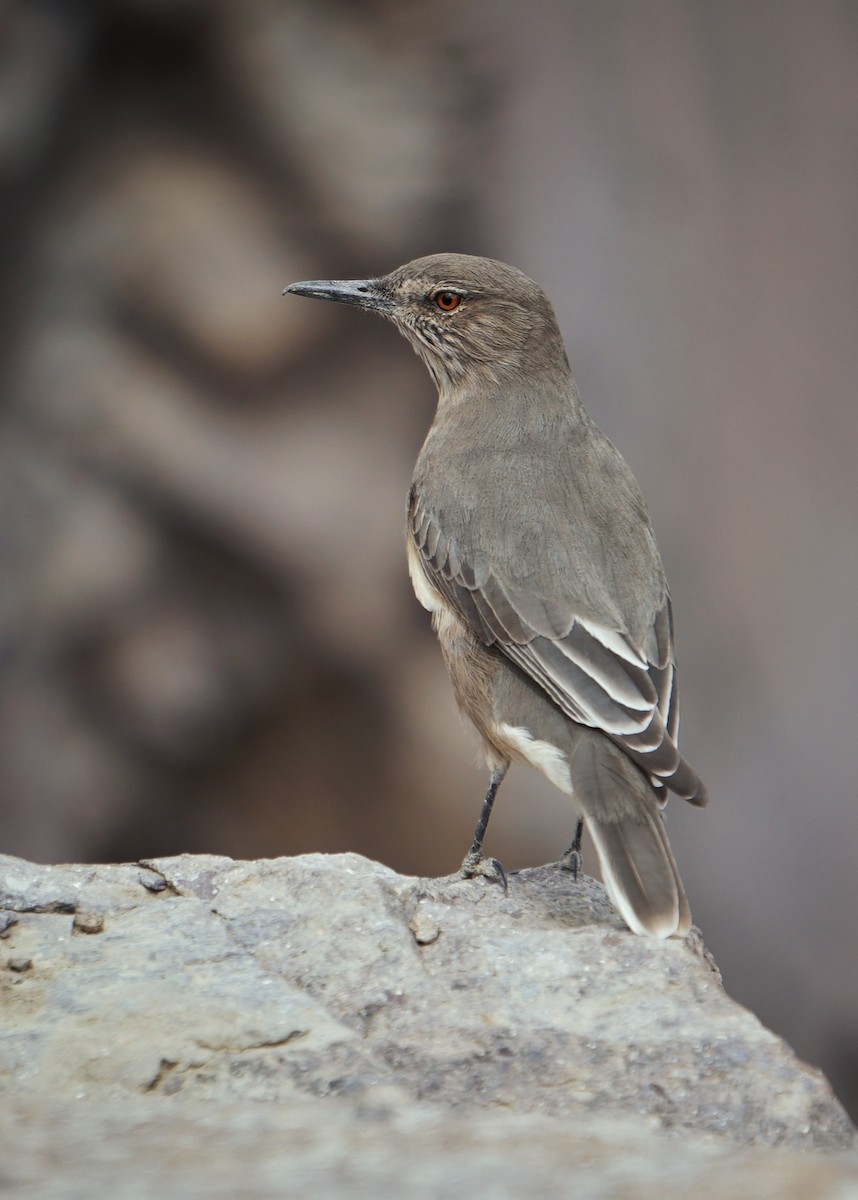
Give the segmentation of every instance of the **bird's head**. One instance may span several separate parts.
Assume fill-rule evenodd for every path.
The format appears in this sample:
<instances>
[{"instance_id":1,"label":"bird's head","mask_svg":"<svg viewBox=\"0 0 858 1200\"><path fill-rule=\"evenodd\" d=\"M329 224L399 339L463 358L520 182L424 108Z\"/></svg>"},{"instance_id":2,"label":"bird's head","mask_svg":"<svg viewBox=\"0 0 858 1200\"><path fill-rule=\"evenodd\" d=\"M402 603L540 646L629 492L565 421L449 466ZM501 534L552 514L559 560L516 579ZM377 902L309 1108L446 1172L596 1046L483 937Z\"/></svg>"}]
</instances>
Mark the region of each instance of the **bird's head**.
<instances>
[{"instance_id":1,"label":"bird's head","mask_svg":"<svg viewBox=\"0 0 858 1200\"><path fill-rule=\"evenodd\" d=\"M442 401L452 390L474 386L502 385L505 379L527 377L551 371L568 377L568 364L552 307L543 291L522 272L501 262L468 255L445 253L419 258L379 278L363 280L311 281L292 284L284 292L347 303L381 314L392 321L426 363L438 387Z\"/></svg>"}]
</instances>

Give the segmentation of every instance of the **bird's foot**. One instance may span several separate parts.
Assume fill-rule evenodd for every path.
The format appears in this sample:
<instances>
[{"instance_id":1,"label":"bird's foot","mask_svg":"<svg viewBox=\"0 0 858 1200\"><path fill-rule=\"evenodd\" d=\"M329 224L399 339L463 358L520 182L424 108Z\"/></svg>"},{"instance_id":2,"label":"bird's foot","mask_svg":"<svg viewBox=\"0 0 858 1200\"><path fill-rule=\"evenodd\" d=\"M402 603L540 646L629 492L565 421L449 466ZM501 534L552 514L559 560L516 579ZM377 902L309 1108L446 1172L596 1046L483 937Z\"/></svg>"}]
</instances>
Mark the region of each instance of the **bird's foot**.
<instances>
[{"instance_id":1,"label":"bird's foot","mask_svg":"<svg viewBox=\"0 0 858 1200\"><path fill-rule=\"evenodd\" d=\"M559 867L572 873L573 879L577 881L579 871L583 870L583 858L581 850L584 823L582 818L578 818L576 825L573 841L564 853L559 861Z\"/></svg>"},{"instance_id":2,"label":"bird's foot","mask_svg":"<svg viewBox=\"0 0 858 1200\"><path fill-rule=\"evenodd\" d=\"M468 879L481 876L492 882L500 883L505 893L508 889L508 883L506 871L500 861L494 858L484 856L479 852L471 851L465 858L459 872L461 878Z\"/></svg>"},{"instance_id":3,"label":"bird's foot","mask_svg":"<svg viewBox=\"0 0 858 1200\"><path fill-rule=\"evenodd\" d=\"M583 870L583 856L578 848L573 845L568 848L561 857L558 864L561 869L571 872L573 879L577 881L579 872Z\"/></svg>"}]
</instances>

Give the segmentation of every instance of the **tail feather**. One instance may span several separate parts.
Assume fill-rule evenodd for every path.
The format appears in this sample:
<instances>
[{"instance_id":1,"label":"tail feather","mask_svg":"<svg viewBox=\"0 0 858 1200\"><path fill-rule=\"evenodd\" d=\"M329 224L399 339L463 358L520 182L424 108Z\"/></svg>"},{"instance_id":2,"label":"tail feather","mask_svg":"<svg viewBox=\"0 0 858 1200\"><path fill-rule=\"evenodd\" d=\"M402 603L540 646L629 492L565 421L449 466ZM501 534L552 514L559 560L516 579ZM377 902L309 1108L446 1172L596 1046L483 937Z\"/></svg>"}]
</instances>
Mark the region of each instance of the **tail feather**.
<instances>
[{"instance_id":1,"label":"tail feather","mask_svg":"<svg viewBox=\"0 0 858 1200\"><path fill-rule=\"evenodd\" d=\"M587 826L598 854L606 889L612 901L631 929L636 933L662 938L686 934L691 927L691 914L681 879L667 837L662 818L655 802L616 822L588 819Z\"/></svg>"},{"instance_id":2,"label":"tail feather","mask_svg":"<svg viewBox=\"0 0 858 1200\"><path fill-rule=\"evenodd\" d=\"M579 735L570 758L572 789L598 853L605 886L613 902L633 932L663 938L687 933L691 924L689 906L661 816L662 800L640 768L607 739L588 731Z\"/></svg>"}]
</instances>

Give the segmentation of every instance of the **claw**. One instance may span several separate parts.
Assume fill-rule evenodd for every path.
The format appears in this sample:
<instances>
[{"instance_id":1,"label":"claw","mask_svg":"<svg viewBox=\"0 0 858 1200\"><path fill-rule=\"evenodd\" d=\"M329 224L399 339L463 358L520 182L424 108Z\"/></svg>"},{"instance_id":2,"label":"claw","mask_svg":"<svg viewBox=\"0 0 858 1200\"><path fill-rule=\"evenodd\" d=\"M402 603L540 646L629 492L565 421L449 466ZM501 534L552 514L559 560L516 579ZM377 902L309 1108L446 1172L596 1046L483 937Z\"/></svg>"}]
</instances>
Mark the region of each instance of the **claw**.
<instances>
[{"instance_id":1,"label":"claw","mask_svg":"<svg viewBox=\"0 0 858 1200\"><path fill-rule=\"evenodd\" d=\"M579 871L583 870L583 857L580 851L572 846L563 855L559 861L559 865L562 870L571 871L573 879L577 881Z\"/></svg>"},{"instance_id":2,"label":"claw","mask_svg":"<svg viewBox=\"0 0 858 1200\"><path fill-rule=\"evenodd\" d=\"M465 857L460 870L461 878L468 879L481 876L492 882L500 883L505 894L508 890L508 881L506 872L500 861L494 858L486 857L479 853L472 852Z\"/></svg>"},{"instance_id":3,"label":"claw","mask_svg":"<svg viewBox=\"0 0 858 1200\"><path fill-rule=\"evenodd\" d=\"M559 862L560 869L571 871L573 879L577 881L579 871L583 869L583 857L581 851L581 846L583 830L583 820L579 819L576 825L575 835L571 844L564 853Z\"/></svg>"}]
</instances>

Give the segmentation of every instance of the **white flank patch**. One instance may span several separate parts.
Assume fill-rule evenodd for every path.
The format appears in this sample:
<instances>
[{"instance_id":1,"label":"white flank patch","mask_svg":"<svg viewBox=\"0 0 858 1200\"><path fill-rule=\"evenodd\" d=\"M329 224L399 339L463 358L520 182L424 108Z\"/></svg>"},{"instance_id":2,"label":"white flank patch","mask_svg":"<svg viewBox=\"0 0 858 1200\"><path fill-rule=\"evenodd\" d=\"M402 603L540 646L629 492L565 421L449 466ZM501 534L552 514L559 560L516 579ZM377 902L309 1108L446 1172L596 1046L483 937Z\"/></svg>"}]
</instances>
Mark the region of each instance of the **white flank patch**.
<instances>
[{"instance_id":1,"label":"white flank patch","mask_svg":"<svg viewBox=\"0 0 858 1200\"><path fill-rule=\"evenodd\" d=\"M409 573L416 597L422 606L431 613L433 626L438 636L443 640L447 637L462 632L462 622L453 609L446 603L441 595L432 587L427 578L419 556L410 539L407 542L407 554Z\"/></svg>"},{"instance_id":2,"label":"white flank patch","mask_svg":"<svg viewBox=\"0 0 858 1200\"><path fill-rule=\"evenodd\" d=\"M454 638L461 638L466 632L466 628L456 612L450 608L442 601L440 605L432 614L432 625L438 637L442 643Z\"/></svg>"},{"instance_id":3,"label":"white flank patch","mask_svg":"<svg viewBox=\"0 0 858 1200\"><path fill-rule=\"evenodd\" d=\"M432 614L445 608L442 598L427 580L426 575L417 551L409 537L407 541L407 555L409 574L416 597L422 606Z\"/></svg>"},{"instance_id":4,"label":"white flank patch","mask_svg":"<svg viewBox=\"0 0 858 1200\"><path fill-rule=\"evenodd\" d=\"M525 727L517 727L504 723L500 723L494 728L498 739L514 747L526 762L541 772L557 787L566 794L571 795L573 791L567 757L555 746L545 741L537 740Z\"/></svg>"}]
</instances>

